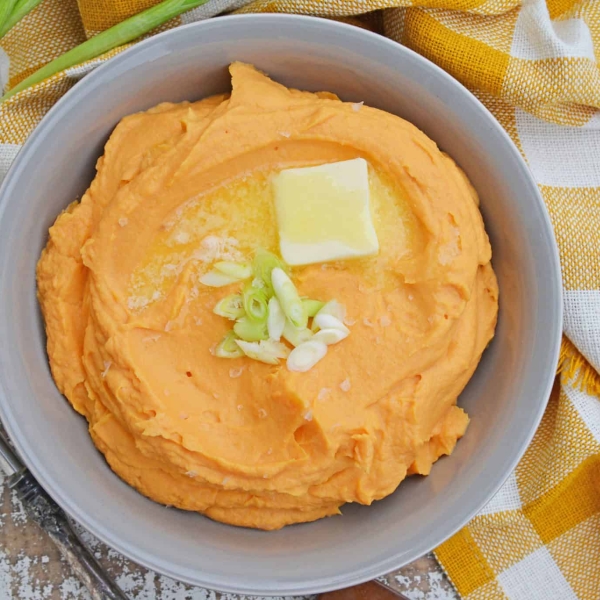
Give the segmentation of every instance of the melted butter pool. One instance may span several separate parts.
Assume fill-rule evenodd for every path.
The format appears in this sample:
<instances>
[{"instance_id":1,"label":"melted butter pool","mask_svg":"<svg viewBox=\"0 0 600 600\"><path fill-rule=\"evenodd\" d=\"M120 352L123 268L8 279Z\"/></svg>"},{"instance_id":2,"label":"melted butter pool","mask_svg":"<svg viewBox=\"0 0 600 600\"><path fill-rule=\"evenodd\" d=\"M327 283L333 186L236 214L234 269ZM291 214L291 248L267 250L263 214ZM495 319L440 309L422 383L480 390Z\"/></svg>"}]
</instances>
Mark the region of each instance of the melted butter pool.
<instances>
[{"instance_id":1,"label":"melted butter pool","mask_svg":"<svg viewBox=\"0 0 600 600\"><path fill-rule=\"evenodd\" d=\"M233 181L209 191L179 207L162 226L148 250L144 259L131 276L128 305L130 309L138 312L154 302L165 298L171 288L182 275L190 279L192 290L199 275L207 271L214 260L250 261L254 250L259 247L278 253L278 235L273 196L270 179L273 172L262 171ZM336 267L362 271L366 279L373 280L374 275L391 267L394 262L419 250L422 244L422 235L419 224L402 191L387 175L369 166L370 208L380 247L380 254L371 258L337 262Z\"/></svg>"}]
</instances>

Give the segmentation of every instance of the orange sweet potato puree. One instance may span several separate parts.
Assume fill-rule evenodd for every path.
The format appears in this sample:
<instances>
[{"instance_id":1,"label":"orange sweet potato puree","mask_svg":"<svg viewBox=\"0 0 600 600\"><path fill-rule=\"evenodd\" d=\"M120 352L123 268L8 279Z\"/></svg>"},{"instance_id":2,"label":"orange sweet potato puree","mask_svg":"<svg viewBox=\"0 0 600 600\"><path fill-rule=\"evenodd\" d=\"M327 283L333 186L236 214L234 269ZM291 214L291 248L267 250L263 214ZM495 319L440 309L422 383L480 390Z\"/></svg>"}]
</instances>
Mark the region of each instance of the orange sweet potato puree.
<instances>
[{"instance_id":1,"label":"orange sweet potato puree","mask_svg":"<svg viewBox=\"0 0 600 600\"><path fill-rule=\"evenodd\" d=\"M490 262L491 251L474 191L462 171L417 128L396 116L369 107L343 103L330 93L315 94L287 89L246 64L231 65L233 93L192 103L166 104L124 118L116 127L97 165L97 174L85 196L58 217L37 267L39 297L46 323L48 356L56 384L77 411L87 418L92 439L117 474L149 498L231 524L271 530L336 514L346 501L367 504L391 494L408 473L427 474L439 456L450 453L468 425L468 416L455 404L492 336L496 322L498 289ZM362 156L369 162L372 212L381 252L372 258L297 268L291 274L302 296L336 300L346 305L351 334L307 373L298 373L243 358L226 360L210 353L232 324L211 312L216 301L240 287L208 288L197 281L215 259L246 260L258 246L277 252L277 235L269 177L280 169L338 161Z\"/></svg>"}]
</instances>

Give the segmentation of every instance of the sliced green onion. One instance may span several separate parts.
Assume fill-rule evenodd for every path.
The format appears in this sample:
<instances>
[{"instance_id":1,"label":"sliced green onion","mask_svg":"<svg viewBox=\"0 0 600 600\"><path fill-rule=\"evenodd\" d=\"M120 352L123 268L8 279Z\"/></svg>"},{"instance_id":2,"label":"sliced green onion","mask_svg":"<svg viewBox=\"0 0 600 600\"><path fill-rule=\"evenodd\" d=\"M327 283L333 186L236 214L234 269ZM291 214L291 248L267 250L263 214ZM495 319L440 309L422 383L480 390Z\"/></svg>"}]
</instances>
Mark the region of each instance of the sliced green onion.
<instances>
[{"instance_id":1,"label":"sliced green onion","mask_svg":"<svg viewBox=\"0 0 600 600\"><path fill-rule=\"evenodd\" d=\"M216 270L211 270L204 274L198 280L203 284L210 287L223 287L235 283L239 281L239 279L230 276Z\"/></svg>"},{"instance_id":2,"label":"sliced green onion","mask_svg":"<svg viewBox=\"0 0 600 600\"><path fill-rule=\"evenodd\" d=\"M327 345L335 344L344 339L349 335L349 331L344 331L340 329L326 328L328 329L322 329L315 334L313 338L314 340L322 342Z\"/></svg>"},{"instance_id":3,"label":"sliced green onion","mask_svg":"<svg viewBox=\"0 0 600 600\"><path fill-rule=\"evenodd\" d=\"M310 329L306 328L302 329L298 329L293 326L289 320L286 320L282 335L284 339L296 347L312 338L314 334Z\"/></svg>"},{"instance_id":4,"label":"sliced green onion","mask_svg":"<svg viewBox=\"0 0 600 600\"><path fill-rule=\"evenodd\" d=\"M272 285L276 296L280 303L284 313L296 329L302 329L306 328L308 318L297 290L290 278L281 268L277 267L272 270L271 277Z\"/></svg>"},{"instance_id":5,"label":"sliced green onion","mask_svg":"<svg viewBox=\"0 0 600 600\"><path fill-rule=\"evenodd\" d=\"M216 347L214 352L215 356L222 358L238 358L245 355L236 342L237 337L233 331L230 331Z\"/></svg>"},{"instance_id":6,"label":"sliced green onion","mask_svg":"<svg viewBox=\"0 0 600 600\"><path fill-rule=\"evenodd\" d=\"M221 299L215 306L213 310L213 313L231 320L235 320L241 318L245 313L243 305L243 300L241 294L231 294Z\"/></svg>"},{"instance_id":7,"label":"sliced green onion","mask_svg":"<svg viewBox=\"0 0 600 600\"><path fill-rule=\"evenodd\" d=\"M279 268L286 272L287 270L285 263L274 254L263 249L258 249L255 254L253 265L253 269L255 278L263 282L265 288L271 293L273 292L272 283L272 272L274 268Z\"/></svg>"},{"instance_id":8,"label":"sliced green onion","mask_svg":"<svg viewBox=\"0 0 600 600\"><path fill-rule=\"evenodd\" d=\"M276 297L270 297L268 304L268 312L267 325L269 337L272 340L279 341L284 330L286 319L280 304Z\"/></svg>"},{"instance_id":9,"label":"sliced green onion","mask_svg":"<svg viewBox=\"0 0 600 600\"><path fill-rule=\"evenodd\" d=\"M310 340L301 344L293 350L288 357L287 362L287 366L290 371L305 372L309 370L327 354L327 346L322 342Z\"/></svg>"},{"instance_id":10,"label":"sliced green onion","mask_svg":"<svg viewBox=\"0 0 600 600\"><path fill-rule=\"evenodd\" d=\"M247 263L239 263L227 261L218 261L213 265L216 270L239 280L244 280L252 276L252 267Z\"/></svg>"},{"instance_id":11,"label":"sliced green onion","mask_svg":"<svg viewBox=\"0 0 600 600\"><path fill-rule=\"evenodd\" d=\"M246 342L242 340L237 340L237 344L246 356L255 360L269 364L279 364L279 358L286 358L289 354L289 349L282 343L271 340L256 342Z\"/></svg>"},{"instance_id":12,"label":"sliced green onion","mask_svg":"<svg viewBox=\"0 0 600 600\"><path fill-rule=\"evenodd\" d=\"M247 284L244 288L242 293L244 309L248 318L257 322L262 322L266 321L268 315L267 298L266 290L254 286L251 284Z\"/></svg>"},{"instance_id":13,"label":"sliced green onion","mask_svg":"<svg viewBox=\"0 0 600 600\"><path fill-rule=\"evenodd\" d=\"M318 300L307 298L302 298L302 304L306 313L309 318L315 316L325 305L325 303Z\"/></svg>"},{"instance_id":14,"label":"sliced green onion","mask_svg":"<svg viewBox=\"0 0 600 600\"><path fill-rule=\"evenodd\" d=\"M339 330L343 332L348 335L350 331L344 324L342 321L331 315L327 314L323 314L320 312L314 317L313 325L317 327L322 330L329 329L334 329Z\"/></svg>"},{"instance_id":15,"label":"sliced green onion","mask_svg":"<svg viewBox=\"0 0 600 600\"><path fill-rule=\"evenodd\" d=\"M235 324L233 329L236 335L244 341L253 342L268 339L268 332L266 322L258 322L250 320L246 317L241 317Z\"/></svg>"},{"instance_id":16,"label":"sliced green onion","mask_svg":"<svg viewBox=\"0 0 600 600\"><path fill-rule=\"evenodd\" d=\"M343 322L343 321L346 316L346 307L335 299L326 303L318 312L318 314L323 314L330 315L334 317Z\"/></svg>"}]
</instances>

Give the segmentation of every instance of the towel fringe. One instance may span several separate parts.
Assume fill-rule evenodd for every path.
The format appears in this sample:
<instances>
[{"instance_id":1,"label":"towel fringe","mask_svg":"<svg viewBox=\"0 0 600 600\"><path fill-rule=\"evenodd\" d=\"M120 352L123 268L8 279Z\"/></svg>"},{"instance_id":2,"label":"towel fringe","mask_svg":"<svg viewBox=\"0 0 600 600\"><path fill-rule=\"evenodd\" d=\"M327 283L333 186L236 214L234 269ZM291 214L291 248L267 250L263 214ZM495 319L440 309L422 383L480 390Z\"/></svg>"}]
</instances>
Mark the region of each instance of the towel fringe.
<instances>
[{"instance_id":1,"label":"towel fringe","mask_svg":"<svg viewBox=\"0 0 600 600\"><path fill-rule=\"evenodd\" d=\"M563 336L557 369L557 374L561 375L561 381L570 385L589 395L592 395L600 398L600 375L575 346L567 337Z\"/></svg>"}]
</instances>

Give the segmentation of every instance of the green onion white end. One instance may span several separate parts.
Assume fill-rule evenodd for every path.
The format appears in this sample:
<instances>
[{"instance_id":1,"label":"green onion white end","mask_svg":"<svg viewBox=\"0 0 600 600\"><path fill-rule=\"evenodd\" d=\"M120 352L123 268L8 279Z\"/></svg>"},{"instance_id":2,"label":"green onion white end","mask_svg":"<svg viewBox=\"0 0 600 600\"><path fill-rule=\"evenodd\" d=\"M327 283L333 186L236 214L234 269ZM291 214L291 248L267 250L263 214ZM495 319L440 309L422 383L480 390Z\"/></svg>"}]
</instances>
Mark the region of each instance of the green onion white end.
<instances>
[{"instance_id":1,"label":"green onion white end","mask_svg":"<svg viewBox=\"0 0 600 600\"><path fill-rule=\"evenodd\" d=\"M216 287L214 288L222 287L236 283L240 281L239 279L223 273L215 269L214 269L202 275L199 279L201 283L209 287Z\"/></svg>"},{"instance_id":2,"label":"green onion white end","mask_svg":"<svg viewBox=\"0 0 600 600\"><path fill-rule=\"evenodd\" d=\"M277 267L272 270L271 276L271 280L275 295L279 301L284 313L296 329L303 329L307 326L308 320L308 316L303 307L302 301L295 286L287 274L281 268Z\"/></svg>"},{"instance_id":3,"label":"green onion white end","mask_svg":"<svg viewBox=\"0 0 600 600\"><path fill-rule=\"evenodd\" d=\"M327 353L327 347L324 343L310 339L293 349L287 359L287 366L288 370L298 372L306 372L316 365Z\"/></svg>"},{"instance_id":4,"label":"green onion white end","mask_svg":"<svg viewBox=\"0 0 600 600\"><path fill-rule=\"evenodd\" d=\"M252 276L252 268L250 264L246 263L239 263L227 261L218 261L213 265L216 270L237 280L244 280Z\"/></svg>"},{"instance_id":5,"label":"green onion white end","mask_svg":"<svg viewBox=\"0 0 600 600\"><path fill-rule=\"evenodd\" d=\"M269 299L268 306L267 328L270 340L271 339L279 342L284 331L286 320L285 315L277 298L274 296Z\"/></svg>"},{"instance_id":6,"label":"green onion white end","mask_svg":"<svg viewBox=\"0 0 600 600\"><path fill-rule=\"evenodd\" d=\"M291 344L296 347L312 338L314 334L310 329L306 328L302 329L298 329L293 326L289 320L285 320L285 325L283 331L283 338Z\"/></svg>"},{"instance_id":7,"label":"green onion white end","mask_svg":"<svg viewBox=\"0 0 600 600\"><path fill-rule=\"evenodd\" d=\"M279 364L279 359L288 357L289 353L289 349L283 343L270 340L265 340L258 342L246 342L242 340L235 340L238 346L246 356L255 360L268 364L276 365Z\"/></svg>"}]
</instances>

